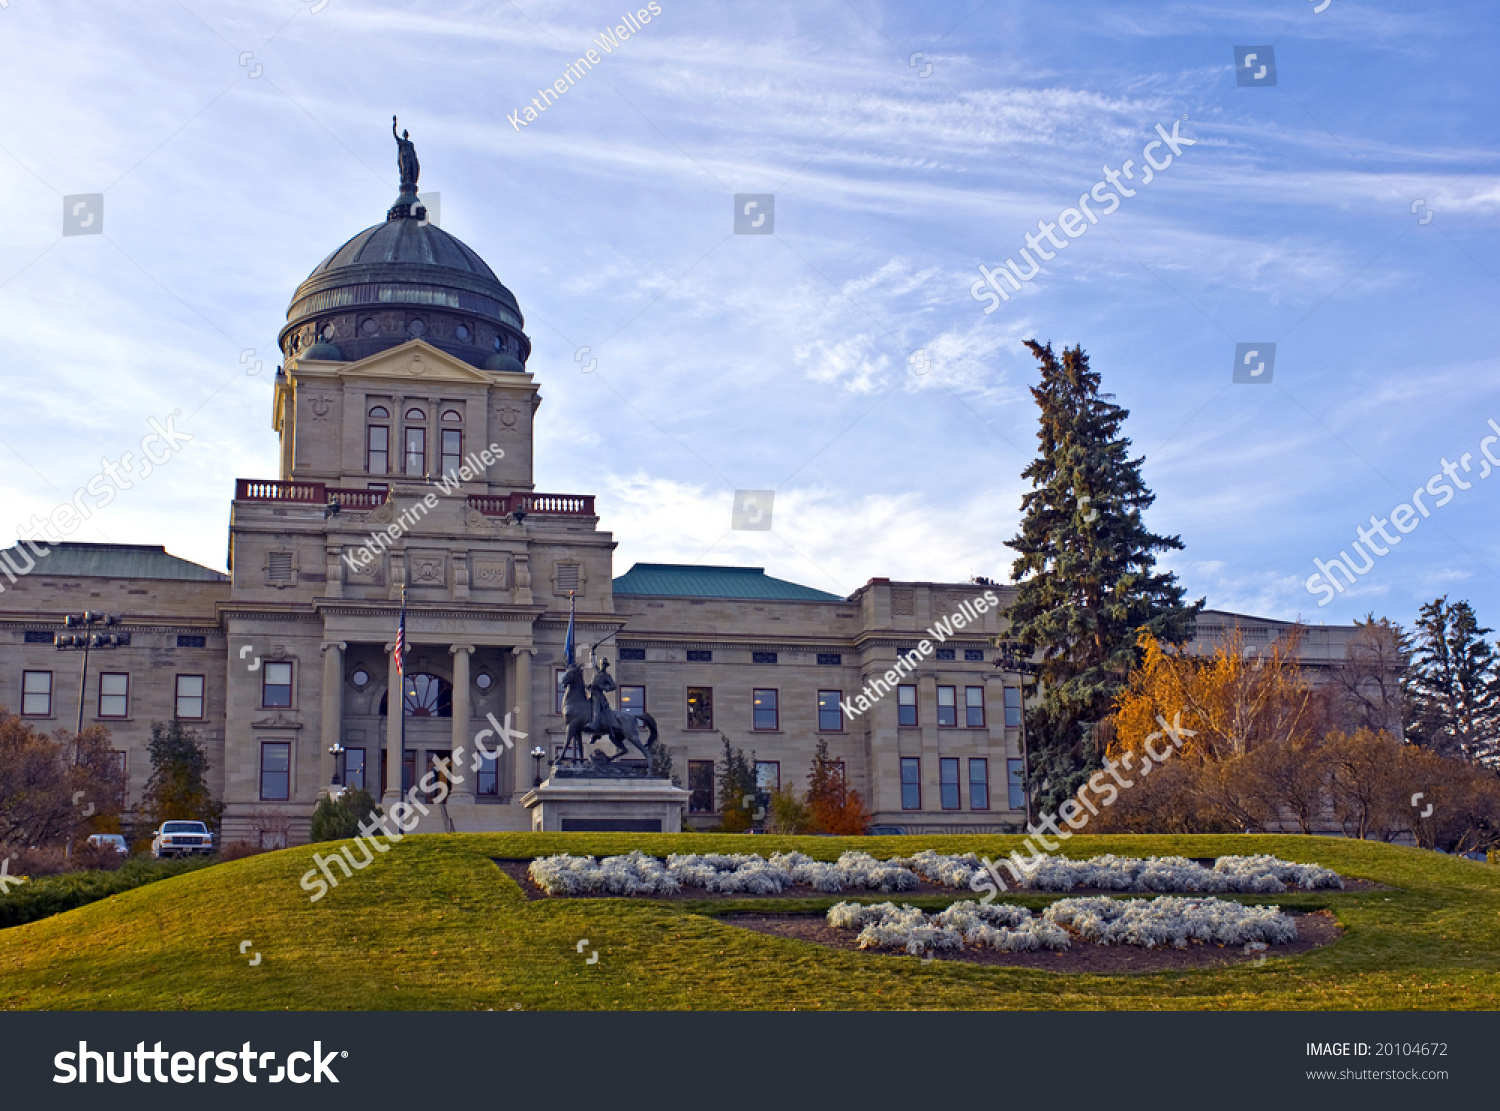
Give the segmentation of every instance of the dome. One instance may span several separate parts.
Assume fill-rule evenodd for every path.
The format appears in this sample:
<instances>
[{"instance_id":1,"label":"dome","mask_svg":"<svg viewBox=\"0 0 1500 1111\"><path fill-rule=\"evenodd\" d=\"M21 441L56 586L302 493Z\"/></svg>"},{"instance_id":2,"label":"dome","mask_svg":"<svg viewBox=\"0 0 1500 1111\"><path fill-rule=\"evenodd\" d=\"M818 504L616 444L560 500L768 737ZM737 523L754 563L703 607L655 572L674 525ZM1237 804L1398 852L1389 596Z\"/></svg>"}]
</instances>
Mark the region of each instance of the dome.
<instances>
[{"instance_id":1,"label":"dome","mask_svg":"<svg viewBox=\"0 0 1500 1111\"><path fill-rule=\"evenodd\" d=\"M482 370L498 359L508 363L502 369L523 371L532 346L523 331L524 320L516 300L479 255L460 240L429 221L415 194L403 192L384 221L355 235L323 260L298 288L291 301L279 340L283 357L362 359L418 337Z\"/></svg>"}]
</instances>

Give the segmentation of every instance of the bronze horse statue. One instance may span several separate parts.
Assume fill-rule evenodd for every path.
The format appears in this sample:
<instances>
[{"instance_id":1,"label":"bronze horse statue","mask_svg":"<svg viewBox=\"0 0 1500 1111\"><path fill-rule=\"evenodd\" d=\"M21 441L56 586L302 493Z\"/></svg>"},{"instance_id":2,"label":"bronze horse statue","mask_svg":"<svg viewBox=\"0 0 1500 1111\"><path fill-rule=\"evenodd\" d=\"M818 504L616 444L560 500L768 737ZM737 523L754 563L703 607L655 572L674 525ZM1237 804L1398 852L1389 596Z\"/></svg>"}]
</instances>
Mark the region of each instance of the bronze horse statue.
<instances>
[{"instance_id":1,"label":"bronze horse statue","mask_svg":"<svg viewBox=\"0 0 1500 1111\"><path fill-rule=\"evenodd\" d=\"M595 761L608 762L618 759L633 745L649 763L651 756L651 747L659 738L657 724L652 716L643 712L638 715L617 712L604 704L598 708L599 720L605 726L602 733L593 731L591 727L595 719L596 705L585 686L581 665L574 663L567 667L561 681L563 692L563 710L566 726L566 739L562 754L564 761L576 750L576 759L583 761L583 732L590 731L595 742L602 736L607 736L617 749L609 755L594 753ZM643 721L650 732L644 741L640 738L639 725Z\"/></svg>"}]
</instances>

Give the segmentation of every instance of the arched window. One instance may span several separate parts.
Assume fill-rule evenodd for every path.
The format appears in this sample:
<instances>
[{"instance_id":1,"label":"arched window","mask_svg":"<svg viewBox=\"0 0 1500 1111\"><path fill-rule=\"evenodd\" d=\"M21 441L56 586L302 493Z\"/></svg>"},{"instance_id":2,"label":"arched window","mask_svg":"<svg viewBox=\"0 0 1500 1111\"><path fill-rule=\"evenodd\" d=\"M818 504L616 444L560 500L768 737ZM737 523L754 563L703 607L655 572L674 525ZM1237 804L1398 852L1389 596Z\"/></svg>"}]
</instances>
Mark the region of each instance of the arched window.
<instances>
[{"instance_id":1,"label":"arched window","mask_svg":"<svg viewBox=\"0 0 1500 1111\"><path fill-rule=\"evenodd\" d=\"M367 427L367 472L371 474L386 474L389 470L390 429L388 424L380 423L389 420L389 412L384 406L376 405L369 410L369 423Z\"/></svg>"},{"instance_id":2,"label":"arched window","mask_svg":"<svg viewBox=\"0 0 1500 1111\"><path fill-rule=\"evenodd\" d=\"M421 421L425 420L425 414L421 409L415 408L410 408L405 415L405 419L409 421Z\"/></svg>"},{"instance_id":3,"label":"arched window","mask_svg":"<svg viewBox=\"0 0 1500 1111\"><path fill-rule=\"evenodd\" d=\"M408 475L420 476L426 473L425 449L426 445L426 424L407 423L404 432L404 473ZM406 410L405 418L406 422L425 422L425 413L419 407Z\"/></svg>"},{"instance_id":4,"label":"arched window","mask_svg":"<svg viewBox=\"0 0 1500 1111\"><path fill-rule=\"evenodd\" d=\"M425 673L417 673L405 676L403 708L405 717L424 718L452 718L452 688L449 682L438 676ZM379 712L382 717L388 714L388 693L382 696Z\"/></svg>"},{"instance_id":5,"label":"arched window","mask_svg":"<svg viewBox=\"0 0 1500 1111\"><path fill-rule=\"evenodd\" d=\"M443 413L442 418L443 422L462 422L462 415L456 410L449 409Z\"/></svg>"},{"instance_id":6,"label":"arched window","mask_svg":"<svg viewBox=\"0 0 1500 1111\"><path fill-rule=\"evenodd\" d=\"M440 430L441 472L445 475L457 472L462 464L462 429L455 427L444 427ZM461 423L463 417L455 410L448 410L442 414L442 421L447 424Z\"/></svg>"}]
</instances>

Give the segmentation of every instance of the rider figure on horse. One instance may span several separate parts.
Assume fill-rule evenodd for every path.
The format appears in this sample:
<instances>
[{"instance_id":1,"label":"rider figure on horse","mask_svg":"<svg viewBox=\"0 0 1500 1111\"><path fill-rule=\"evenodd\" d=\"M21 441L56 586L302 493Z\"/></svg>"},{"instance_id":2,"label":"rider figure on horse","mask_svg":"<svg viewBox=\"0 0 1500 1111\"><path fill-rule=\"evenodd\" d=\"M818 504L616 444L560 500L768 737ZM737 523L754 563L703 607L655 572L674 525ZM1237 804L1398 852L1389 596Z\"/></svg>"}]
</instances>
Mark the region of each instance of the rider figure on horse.
<instances>
[{"instance_id":1,"label":"rider figure on horse","mask_svg":"<svg viewBox=\"0 0 1500 1111\"><path fill-rule=\"evenodd\" d=\"M612 733L611 727L607 724L612 716L606 693L618 689L609 672L609 660L601 659L598 670L588 688L593 708L593 716L587 731L596 736Z\"/></svg>"}]
</instances>

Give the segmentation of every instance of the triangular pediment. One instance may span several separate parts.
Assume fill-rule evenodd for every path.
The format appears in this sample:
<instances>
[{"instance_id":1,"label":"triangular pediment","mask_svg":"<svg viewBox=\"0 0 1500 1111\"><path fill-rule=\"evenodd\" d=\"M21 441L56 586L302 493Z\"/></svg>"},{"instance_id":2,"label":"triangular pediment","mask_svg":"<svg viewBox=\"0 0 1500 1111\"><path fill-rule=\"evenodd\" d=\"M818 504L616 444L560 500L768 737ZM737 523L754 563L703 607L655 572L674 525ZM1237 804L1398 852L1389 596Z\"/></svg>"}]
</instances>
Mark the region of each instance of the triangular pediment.
<instances>
[{"instance_id":1,"label":"triangular pediment","mask_svg":"<svg viewBox=\"0 0 1500 1111\"><path fill-rule=\"evenodd\" d=\"M401 345L353 362L343 363L305 361L296 369L345 378L399 379L424 382L447 381L474 383L490 385L495 383L495 375L484 372L420 339L413 339Z\"/></svg>"}]
</instances>

